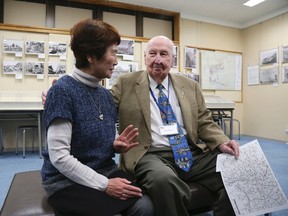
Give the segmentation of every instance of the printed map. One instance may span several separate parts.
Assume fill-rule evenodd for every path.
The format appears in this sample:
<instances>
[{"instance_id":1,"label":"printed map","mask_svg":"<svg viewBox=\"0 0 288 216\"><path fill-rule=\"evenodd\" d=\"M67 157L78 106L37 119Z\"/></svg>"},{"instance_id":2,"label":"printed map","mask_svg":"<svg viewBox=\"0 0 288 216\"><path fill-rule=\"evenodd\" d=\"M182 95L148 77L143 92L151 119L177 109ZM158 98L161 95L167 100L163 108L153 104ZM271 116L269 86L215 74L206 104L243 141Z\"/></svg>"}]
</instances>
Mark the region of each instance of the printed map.
<instances>
[{"instance_id":1,"label":"printed map","mask_svg":"<svg viewBox=\"0 0 288 216\"><path fill-rule=\"evenodd\" d=\"M288 202L277 180L274 175L272 170L257 140L254 140L240 147L240 156L236 161L233 155L220 154L217 159L217 171L220 171L226 189L230 200L236 215L254 216L270 212L282 210L288 208Z\"/></svg>"}]
</instances>

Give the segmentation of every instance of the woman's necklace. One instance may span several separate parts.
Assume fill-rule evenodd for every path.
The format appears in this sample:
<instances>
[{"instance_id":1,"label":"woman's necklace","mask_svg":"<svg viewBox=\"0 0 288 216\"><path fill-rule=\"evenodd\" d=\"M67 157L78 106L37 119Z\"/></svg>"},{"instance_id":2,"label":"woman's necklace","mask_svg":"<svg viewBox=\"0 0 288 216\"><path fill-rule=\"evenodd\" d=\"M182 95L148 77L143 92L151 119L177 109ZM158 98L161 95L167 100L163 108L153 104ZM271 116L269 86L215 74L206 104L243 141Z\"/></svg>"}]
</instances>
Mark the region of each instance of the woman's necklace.
<instances>
[{"instance_id":1,"label":"woman's necklace","mask_svg":"<svg viewBox=\"0 0 288 216\"><path fill-rule=\"evenodd\" d=\"M98 104L100 105L97 106L92 96L89 91L85 85L84 83L83 85L90 97L90 98L92 101L95 107L99 114L98 118L102 121L104 120L104 115L101 111L101 107L99 98L98 100Z\"/></svg>"}]
</instances>

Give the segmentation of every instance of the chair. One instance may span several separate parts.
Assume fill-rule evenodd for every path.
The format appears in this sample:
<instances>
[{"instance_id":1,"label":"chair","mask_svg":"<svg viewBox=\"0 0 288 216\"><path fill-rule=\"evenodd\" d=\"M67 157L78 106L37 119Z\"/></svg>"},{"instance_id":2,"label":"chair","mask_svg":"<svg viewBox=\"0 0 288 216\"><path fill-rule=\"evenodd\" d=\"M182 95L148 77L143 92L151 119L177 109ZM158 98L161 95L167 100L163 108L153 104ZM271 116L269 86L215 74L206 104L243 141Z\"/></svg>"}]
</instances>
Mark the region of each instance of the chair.
<instances>
[{"instance_id":1,"label":"chair","mask_svg":"<svg viewBox=\"0 0 288 216\"><path fill-rule=\"evenodd\" d=\"M226 134L226 123L224 122L229 121L230 124L231 118L222 118L222 128L225 134ZM238 127L238 140L240 140L240 121L236 119L232 119L233 122L232 123L236 122Z\"/></svg>"},{"instance_id":2,"label":"chair","mask_svg":"<svg viewBox=\"0 0 288 216\"><path fill-rule=\"evenodd\" d=\"M0 128L0 152L4 150L4 144L3 131L1 127Z\"/></svg>"},{"instance_id":3,"label":"chair","mask_svg":"<svg viewBox=\"0 0 288 216\"><path fill-rule=\"evenodd\" d=\"M26 131L30 130L32 135L32 152L34 152L34 132L35 128L37 131L38 127L37 125L25 125L23 126L18 126L16 129L16 155L18 155L18 150L19 136L19 132L23 131L22 132L22 146L23 151L22 153L24 159L26 155ZM39 143L39 148L41 147L41 143ZM41 158L41 155L40 156Z\"/></svg>"},{"instance_id":4,"label":"chair","mask_svg":"<svg viewBox=\"0 0 288 216\"><path fill-rule=\"evenodd\" d=\"M213 121L217 123L221 128L222 124L222 115L220 111L214 111L210 113L212 113L212 115Z\"/></svg>"}]
</instances>

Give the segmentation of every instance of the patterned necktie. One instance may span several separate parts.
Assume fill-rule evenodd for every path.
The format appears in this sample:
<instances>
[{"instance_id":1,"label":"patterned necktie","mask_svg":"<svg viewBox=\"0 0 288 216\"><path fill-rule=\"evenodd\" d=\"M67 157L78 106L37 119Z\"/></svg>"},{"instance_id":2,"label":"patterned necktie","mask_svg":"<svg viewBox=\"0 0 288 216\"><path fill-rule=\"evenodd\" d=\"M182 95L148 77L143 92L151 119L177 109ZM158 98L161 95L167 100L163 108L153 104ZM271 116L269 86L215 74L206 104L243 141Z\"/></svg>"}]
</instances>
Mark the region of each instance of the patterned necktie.
<instances>
[{"instance_id":1,"label":"patterned necktie","mask_svg":"<svg viewBox=\"0 0 288 216\"><path fill-rule=\"evenodd\" d=\"M168 135L169 142L172 148L176 165L183 170L187 172L189 171L193 163L193 157L191 152L186 138L184 134L182 129L177 121L176 117L169 102L167 97L166 96L163 91L163 86L164 85L160 84L156 87L159 89L158 99L158 103L163 124L165 125L171 123L177 123L178 130L178 134L172 135Z\"/></svg>"}]
</instances>

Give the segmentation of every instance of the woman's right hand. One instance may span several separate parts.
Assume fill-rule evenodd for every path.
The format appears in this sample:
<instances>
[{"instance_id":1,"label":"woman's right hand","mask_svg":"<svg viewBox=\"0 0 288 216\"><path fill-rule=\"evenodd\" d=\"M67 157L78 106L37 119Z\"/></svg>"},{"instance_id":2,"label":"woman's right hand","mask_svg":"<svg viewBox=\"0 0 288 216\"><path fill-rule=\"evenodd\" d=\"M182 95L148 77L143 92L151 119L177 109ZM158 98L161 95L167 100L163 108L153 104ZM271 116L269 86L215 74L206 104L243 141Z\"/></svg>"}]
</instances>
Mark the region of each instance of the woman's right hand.
<instances>
[{"instance_id":1,"label":"woman's right hand","mask_svg":"<svg viewBox=\"0 0 288 216\"><path fill-rule=\"evenodd\" d=\"M117 153L124 153L128 151L132 148L139 144L140 143L136 141L136 139L139 135L138 130L138 128L134 128L133 125L130 125L125 128L125 129L117 138L114 142L113 145L114 148Z\"/></svg>"},{"instance_id":2,"label":"woman's right hand","mask_svg":"<svg viewBox=\"0 0 288 216\"><path fill-rule=\"evenodd\" d=\"M107 194L115 198L122 199L120 200L125 200L136 197L141 197L142 195L142 190L138 187L131 185L131 182L128 180L124 178L113 178L108 180L108 185L105 191Z\"/></svg>"}]
</instances>

